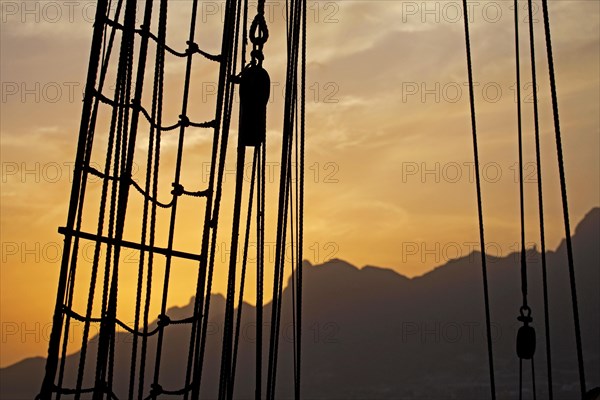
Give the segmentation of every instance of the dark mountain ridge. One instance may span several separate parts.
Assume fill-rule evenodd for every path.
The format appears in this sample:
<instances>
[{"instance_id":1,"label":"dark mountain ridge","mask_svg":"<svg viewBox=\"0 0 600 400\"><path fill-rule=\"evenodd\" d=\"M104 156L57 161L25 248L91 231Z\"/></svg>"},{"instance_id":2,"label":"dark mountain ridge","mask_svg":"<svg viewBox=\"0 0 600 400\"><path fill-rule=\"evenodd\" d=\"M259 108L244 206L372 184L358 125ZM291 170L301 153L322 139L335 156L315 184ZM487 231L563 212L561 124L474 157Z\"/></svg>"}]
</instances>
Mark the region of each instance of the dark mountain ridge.
<instances>
[{"instance_id":1,"label":"dark mountain ridge","mask_svg":"<svg viewBox=\"0 0 600 400\"><path fill-rule=\"evenodd\" d=\"M449 262L419 277L409 279L391 270L370 266L360 269L344 261L336 259L314 266L304 262L303 343L303 399L480 399L489 397L489 384L484 317L480 254L473 253ZM497 258L489 257L488 270L489 275L495 371L499 398L516 398L518 385L518 360L515 353L515 335L520 324L516 319L521 301L519 254ZM600 386L600 208L593 208L578 225L573 236L577 284L587 382L589 387ZM577 370L572 310L564 240L556 250L547 252L551 338L555 399L578 399ZM539 398L547 397L545 348L540 255L536 250L528 250L529 299L537 335L536 381ZM37 392L46 360L37 356L0 370L0 398L5 399L32 399ZM184 326L173 326L166 330L161 379L162 387L174 389L182 387L190 331ZM221 326L225 301L221 295L212 295L202 398L216 398L221 346ZM236 385L236 398L252 398L254 381L254 308L245 303ZM277 398L291 398L292 355L289 331L291 296L286 288L282 313L282 334L279 364ZM121 332L117 341L116 377L115 390L122 399L127 392L131 340ZM79 354L67 357L65 382L74 382ZM191 305L168 310L173 319L191 314ZM92 382L93 366L91 362L87 364L86 387ZM88 360L95 360L95 338L90 341ZM150 342L148 358L151 371L154 359L154 342ZM531 389L530 374L526 368L524 388ZM270 321L270 304L265 307L265 320Z\"/></svg>"}]
</instances>

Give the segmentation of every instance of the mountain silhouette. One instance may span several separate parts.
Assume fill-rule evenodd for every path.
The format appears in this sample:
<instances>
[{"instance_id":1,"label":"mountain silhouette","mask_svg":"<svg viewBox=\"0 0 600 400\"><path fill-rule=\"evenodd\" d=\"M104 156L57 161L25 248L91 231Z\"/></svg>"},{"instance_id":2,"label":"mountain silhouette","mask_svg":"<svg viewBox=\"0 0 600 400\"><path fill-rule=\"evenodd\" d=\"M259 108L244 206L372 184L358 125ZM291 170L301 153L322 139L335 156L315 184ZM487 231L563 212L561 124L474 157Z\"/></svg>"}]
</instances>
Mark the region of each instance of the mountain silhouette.
<instances>
[{"instance_id":1,"label":"mountain silhouette","mask_svg":"<svg viewBox=\"0 0 600 400\"><path fill-rule=\"evenodd\" d=\"M489 377L486 345L480 255L475 252L449 262L422 276L410 279L388 269L369 266L360 269L342 260L334 259L320 265L304 264L303 338L302 375L303 399L485 399L489 397ZM515 348L515 337L520 324L516 319L521 302L519 253L500 257L489 256L488 272L489 276L495 370L498 398L518 398L518 361ZM573 236L577 285L587 383L589 388L600 385L600 208L593 208L578 225ZM547 252L553 372L555 399L575 399L579 397L578 376L569 281L564 240L556 250ZM537 336L537 351L535 356L537 395L547 399L545 342L543 315L541 257L534 248L528 251L529 300ZM0 370L0 398L9 400L30 399L36 395L43 375L45 359L30 358ZM160 381L165 390L183 387L190 327L172 326L166 330ZM221 295L213 295L201 398L216 399L221 348L221 330L225 301ZM235 398L246 399L254 398L254 307L244 304L235 391ZM292 392L291 293L284 289L277 394L278 399L291 398ZM120 332L116 340L115 392L122 399L127 392L131 336ZM80 353L75 353L66 359L65 383L74 382ZM530 364L526 362L524 378L525 398L532 398ZM183 318L191 314L192 301L187 307L169 309L170 318ZM84 386L91 386L94 367L88 361ZM97 338L91 338L87 360L95 359ZM152 370L154 355L154 339L149 342L148 369ZM270 304L265 307L265 321L270 321ZM263 346L265 365L268 346ZM266 324L264 336L268 339L269 328ZM147 374L146 383L151 383L151 375Z\"/></svg>"}]
</instances>

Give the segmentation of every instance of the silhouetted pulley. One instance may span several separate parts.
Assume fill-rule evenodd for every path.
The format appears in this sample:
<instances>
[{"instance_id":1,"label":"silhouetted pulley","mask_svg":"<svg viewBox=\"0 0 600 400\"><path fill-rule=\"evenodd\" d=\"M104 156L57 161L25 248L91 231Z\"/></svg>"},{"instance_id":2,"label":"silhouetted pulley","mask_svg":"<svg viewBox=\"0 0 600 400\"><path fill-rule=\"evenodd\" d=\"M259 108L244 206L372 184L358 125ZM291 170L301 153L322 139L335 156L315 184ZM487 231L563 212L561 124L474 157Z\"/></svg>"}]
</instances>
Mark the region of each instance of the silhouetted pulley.
<instances>
[{"instance_id":1,"label":"silhouetted pulley","mask_svg":"<svg viewBox=\"0 0 600 400\"><path fill-rule=\"evenodd\" d=\"M264 142L266 134L266 111L267 105L270 95L270 78L266 70L259 64L251 64L243 70L240 79L240 121L239 132L241 143L245 146L259 146Z\"/></svg>"},{"instance_id":2,"label":"silhouetted pulley","mask_svg":"<svg viewBox=\"0 0 600 400\"><path fill-rule=\"evenodd\" d=\"M517 335L517 341L516 345L518 357L522 359L532 359L535 352L536 346L536 340L535 331L533 327L528 324L533 321L529 314L524 316L523 309L521 315L517 319L525 324L519 328Z\"/></svg>"},{"instance_id":3,"label":"silhouetted pulley","mask_svg":"<svg viewBox=\"0 0 600 400\"><path fill-rule=\"evenodd\" d=\"M519 358L524 359L531 359L535 353L536 343L536 339L535 332L534 328L528 325L525 325L519 328L517 336L517 354Z\"/></svg>"}]
</instances>

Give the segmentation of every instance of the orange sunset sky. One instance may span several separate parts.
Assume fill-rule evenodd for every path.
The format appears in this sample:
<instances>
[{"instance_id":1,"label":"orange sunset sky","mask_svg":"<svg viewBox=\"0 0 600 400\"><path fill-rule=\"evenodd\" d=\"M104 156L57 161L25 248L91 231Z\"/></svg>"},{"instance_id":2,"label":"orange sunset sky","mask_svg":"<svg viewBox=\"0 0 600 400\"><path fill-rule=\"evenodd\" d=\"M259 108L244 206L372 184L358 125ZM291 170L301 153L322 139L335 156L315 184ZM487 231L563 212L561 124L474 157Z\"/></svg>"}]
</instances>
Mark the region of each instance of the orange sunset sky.
<instances>
[{"instance_id":1,"label":"orange sunset sky","mask_svg":"<svg viewBox=\"0 0 600 400\"><path fill-rule=\"evenodd\" d=\"M305 258L314 264L336 257L359 266L378 265L413 278L478 247L477 219L464 40L460 1L323 1L309 1L308 26ZM65 224L95 6L92 1L1 1L0 62L2 89L0 128L1 151L1 240L0 299L2 331L0 368L26 357L45 355L56 291L62 240L56 229ZM475 89L483 183L484 214L489 254L506 256L518 249L519 221L514 35L512 1L470 2ZM592 207L600 206L600 1L549 0L571 218L574 227ZM271 37L265 47L265 67L271 75L272 91L268 112L268 242L273 241L284 92L285 54L284 2L267 0L267 16ZM541 9L536 1L535 16L542 156L548 249L553 250L564 236ZM525 1L521 1L520 18L522 66L526 233L529 248L539 241L531 85ZM194 62L189 116L194 121L213 119L218 68L198 57ZM200 188L207 182L210 138L204 130L191 128L186 137L182 180L186 188ZM213 291L225 293L235 160L233 151L229 152ZM204 206L201 200L183 200L178 214L175 248L197 253ZM221 39L223 1L203 1L196 39L202 49L218 54ZM175 123L179 112L185 61L166 56L164 122ZM172 277L169 304L186 305L195 290L196 263L182 261ZM189 0L171 1L167 42L176 49L184 49L191 5ZM125 252L121 278L119 311L131 313L137 273L136 254ZM160 199L168 197L172 180L176 138L164 135ZM100 182L91 179L85 230L92 232ZM106 121L99 123L94 161L102 167ZM142 183L147 145L141 137L134 178ZM140 216L142 200L133 193L127 218L134 220ZM85 304L85 261L81 268L77 305ZM248 302L255 302L252 273L248 283ZM134 240L140 228L127 226L126 236ZM166 239L166 224L159 224L159 244ZM274 246L267 242L267 261L273 258ZM84 246L81 259L91 256Z\"/></svg>"}]
</instances>

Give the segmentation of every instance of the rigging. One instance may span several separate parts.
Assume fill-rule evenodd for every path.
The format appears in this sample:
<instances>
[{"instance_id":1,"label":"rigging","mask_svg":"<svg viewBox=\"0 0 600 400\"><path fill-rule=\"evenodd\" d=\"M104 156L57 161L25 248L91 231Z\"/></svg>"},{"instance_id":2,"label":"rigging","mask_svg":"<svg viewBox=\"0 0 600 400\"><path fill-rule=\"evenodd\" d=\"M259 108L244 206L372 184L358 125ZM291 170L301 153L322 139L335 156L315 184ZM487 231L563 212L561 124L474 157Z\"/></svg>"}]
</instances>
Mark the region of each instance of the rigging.
<instances>
[{"instance_id":1,"label":"rigging","mask_svg":"<svg viewBox=\"0 0 600 400\"><path fill-rule=\"evenodd\" d=\"M237 249L243 179L243 163L246 147L254 147L252 181L250 187L237 315L234 320L237 260L231 258L223 343L220 398L232 399L233 395L254 195L256 190L257 274L257 314L256 397L261 398L263 293L265 226L266 108L270 86L266 72L262 67L262 48L268 37L263 1L247 34L248 0L227 0L220 54L214 55L200 49L195 41L198 7L198 0L192 2L187 49L181 53L166 44L168 17L168 1L160 0L158 8L158 32L152 33L153 0L146 0L141 28L135 28L137 0L119 0L113 13L112 0L99 0L97 6L69 210L66 226L59 229L65 240L45 376L38 398L44 400L69 394L78 399L83 394L92 394L94 399L118 398L113 378L118 361L116 345L117 326L132 336L127 399L155 399L163 395L179 395L196 400L200 394L210 308L210 297L215 266L216 241L223 190L224 173L235 89L238 83L243 96L251 98L242 106L238 136L238 173L231 249ZM220 65L215 116L212 120L201 123L191 122L187 114L191 91L192 61L197 54ZM211 164L208 187L194 191L186 190L181 182L186 130L190 127L213 129ZM163 388L160 382L165 329L174 325L186 325L191 329L184 385L177 389ZM192 315L182 318L173 318L167 315L170 278L175 259L189 259L198 262L198 275ZM182 195L206 201L200 251L196 254L174 250L178 202ZM133 325L126 324L118 317L119 257L124 246L140 253L135 290L136 296ZM163 125L165 54L186 59L186 63L179 121L171 125ZM162 133L177 131L176 161L170 201L158 201ZM79 240L95 242L85 313L79 313L74 306ZM71 318L84 323L84 332L74 388L66 387L65 365ZM82 230L86 189L89 176L99 177L102 184L96 232L88 234ZM111 109L105 162L102 171L90 166L100 107ZM131 186L142 195L143 205L139 241L124 240L123 234L126 223L129 196ZM143 185L131 179L137 139L145 130L137 126L140 114L148 121L146 171ZM165 269L160 297L160 312L155 328L149 325L150 302L155 296L152 286L156 256L164 257ZM92 323L101 325L92 387L84 387L89 356L88 343ZM109 98L102 93L117 33L121 34L114 98ZM151 109L144 108L142 102L148 47L152 43L156 48L153 77ZM156 246L157 212L158 207L170 210L167 247ZM304 110L304 81L299 89L291 90L286 98L285 113L288 119L299 99ZM288 142L282 150L286 155L292 142L304 141L304 114L302 110L302 134L294 137L288 122L284 121L284 135ZM298 81L289 72L298 68L298 45L288 48L288 79L296 86ZM302 213L297 204L279 211L302 221ZM153 370L149 371L149 338L156 336ZM300 232L292 240L296 241L294 260L302 258ZM100 316L94 316L96 292L101 287ZM252 42L251 62L245 65L247 35ZM241 23L242 71L237 71ZM305 0L294 0L294 8L305 10ZM299 398L299 380L295 378L295 394ZM296 19L294 30L300 31L301 21ZM303 160L297 160L296 168L304 169ZM280 273L283 265L275 265L275 272ZM262 111L255 104L260 95ZM303 64L306 45L303 41ZM149 386L147 373L151 372Z\"/></svg>"}]
</instances>

